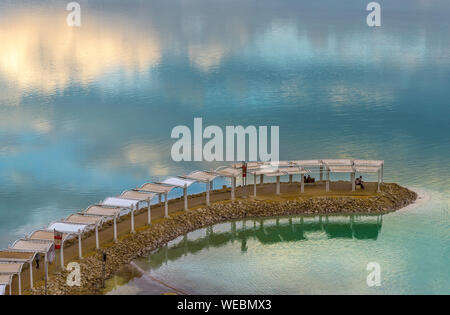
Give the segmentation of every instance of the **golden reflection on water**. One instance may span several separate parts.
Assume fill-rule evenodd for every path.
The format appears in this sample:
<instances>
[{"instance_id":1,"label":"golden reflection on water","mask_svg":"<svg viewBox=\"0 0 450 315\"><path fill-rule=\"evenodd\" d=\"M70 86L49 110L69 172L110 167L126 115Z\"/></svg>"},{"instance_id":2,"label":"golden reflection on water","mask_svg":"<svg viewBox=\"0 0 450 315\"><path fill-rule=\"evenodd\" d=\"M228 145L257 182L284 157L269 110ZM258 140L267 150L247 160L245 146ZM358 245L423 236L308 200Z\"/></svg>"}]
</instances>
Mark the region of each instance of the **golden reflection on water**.
<instances>
[{"instance_id":1,"label":"golden reflection on water","mask_svg":"<svg viewBox=\"0 0 450 315\"><path fill-rule=\"evenodd\" d=\"M126 75L144 71L160 62L161 50L157 39L153 32L147 29L143 32L131 30L129 26L117 23L117 21L108 21L107 25L99 23L96 19L90 19L77 28L67 26L66 21L67 12L63 11L51 12L25 11L0 19L0 77L14 86L17 90L37 90L41 93L49 95L58 90L65 89L72 81L84 86L110 71L121 67Z\"/></svg>"}]
</instances>

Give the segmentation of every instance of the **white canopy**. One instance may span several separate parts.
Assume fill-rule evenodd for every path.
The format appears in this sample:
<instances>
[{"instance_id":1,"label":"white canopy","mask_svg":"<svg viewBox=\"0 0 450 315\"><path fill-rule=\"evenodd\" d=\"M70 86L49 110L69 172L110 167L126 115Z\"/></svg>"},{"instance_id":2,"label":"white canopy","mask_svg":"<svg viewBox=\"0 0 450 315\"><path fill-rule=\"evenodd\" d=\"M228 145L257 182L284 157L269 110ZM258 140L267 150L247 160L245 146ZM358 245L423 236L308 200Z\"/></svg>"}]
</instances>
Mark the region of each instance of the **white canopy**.
<instances>
[{"instance_id":1,"label":"white canopy","mask_svg":"<svg viewBox=\"0 0 450 315\"><path fill-rule=\"evenodd\" d=\"M169 193L170 191L176 187L177 186L162 185L164 184L154 183L145 183L139 189L135 189L138 190L148 192L156 193L161 194Z\"/></svg>"},{"instance_id":2,"label":"white canopy","mask_svg":"<svg viewBox=\"0 0 450 315\"><path fill-rule=\"evenodd\" d=\"M125 198L140 201L147 201L153 199L153 198L156 194L154 193L144 192L136 190L127 190L120 195L121 198Z\"/></svg>"},{"instance_id":3,"label":"white canopy","mask_svg":"<svg viewBox=\"0 0 450 315\"><path fill-rule=\"evenodd\" d=\"M334 173L353 173L354 171L353 167L351 166L329 166L330 171Z\"/></svg>"},{"instance_id":4,"label":"white canopy","mask_svg":"<svg viewBox=\"0 0 450 315\"><path fill-rule=\"evenodd\" d=\"M283 176L288 174L280 170L274 169L270 168L272 169L261 170L252 172L254 176L255 175L263 175L271 177L279 176Z\"/></svg>"},{"instance_id":5,"label":"white canopy","mask_svg":"<svg viewBox=\"0 0 450 315\"><path fill-rule=\"evenodd\" d=\"M238 169L230 167L226 167L224 168L219 168L214 172L221 176L230 177L236 177L240 175L241 175L242 171Z\"/></svg>"},{"instance_id":6,"label":"white canopy","mask_svg":"<svg viewBox=\"0 0 450 315\"><path fill-rule=\"evenodd\" d=\"M257 169L264 165L268 165L270 163L266 162L247 162L247 170ZM234 168L242 168L243 163L237 163L230 165Z\"/></svg>"},{"instance_id":7,"label":"white canopy","mask_svg":"<svg viewBox=\"0 0 450 315\"><path fill-rule=\"evenodd\" d=\"M65 223L59 222L55 222L57 223L50 224L48 228L50 230L55 230L60 232L72 234L76 233L77 234L84 231L88 226L88 225L83 224Z\"/></svg>"},{"instance_id":8,"label":"white canopy","mask_svg":"<svg viewBox=\"0 0 450 315\"><path fill-rule=\"evenodd\" d=\"M77 214L73 214L69 216L64 220L67 223L73 223L91 225L98 225L102 223L102 217L97 216L93 216Z\"/></svg>"},{"instance_id":9,"label":"white canopy","mask_svg":"<svg viewBox=\"0 0 450 315\"><path fill-rule=\"evenodd\" d=\"M283 172L290 175L303 174L307 174L309 171L301 167L287 167L285 168L280 168L279 171Z\"/></svg>"},{"instance_id":10,"label":"white canopy","mask_svg":"<svg viewBox=\"0 0 450 315\"><path fill-rule=\"evenodd\" d=\"M216 174L204 171L195 171L191 173L187 176L190 179L197 180L195 181L208 182L213 181L219 175L216 175Z\"/></svg>"},{"instance_id":11,"label":"white canopy","mask_svg":"<svg viewBox=\"0 0 450 315\"><path fill-rule=\"evenodd\" d=\"M119 216L122 212L121 208L115 207L114 208L104 207L100 205L91 205L82 213L84 214L96 216L111 217Z\"/></svg>"},{"instance_id":12,"label":"white canopy","mask_svg":"<svg viewBox=\"0 0 450 315\"><path fill-rule=\"evenodd\" d=\"M328 166L350 166L353 164L352 160L348 159L326 159L321 161L326 164Z\"/></svg>"},{"instance_id":13,"label":"white canopy","mask_svg":"<svg viewBox=\"0 0 450 315\"><path fill-rule=\"evenodd\" d=\"M377 173L379 171L380 167L376 166L356 166L355 169L357 172L362 173Z\"/></svg>"},{"instance_id":14,"label":"white canopy","mask_svg":"<svg viewBox=\"0 0 450 315\"><path fill-rule=\"evenodd\" d=\"M270 161L269 163L265 163L265 164L275 167L285 167L290 166L293 164L289 161Z\"/></svg>"},{"instance_id":15,"label":"white canopy","mask_svg":"<svg viewBox=\"0 0 450 315\"><path fill-rule=\"evenodd\" d=\"M103 206L115 207L130 208L135 208L137 204L139 201L138 200L121 198L113 197L107 197L102 203Z\"/></svg>"},{"instance_id":16,"label":"white canopy","mask_svg":"<svg viewBox=\"0 0 450 315\"><path fill-rule=\"evenodd\" d=\"M31 252L35 252L46 253L50 252L53 248L54 246L53 242L37 240L22 239L15 241L13 245L9 249Z\"/></svg>"},{"instance_id":17,"label":"white canopy","mask_svg":"<svg viewBox=\"0 0 450 315\"><path fill-rule=\"evenodd\" d=\"M44 230L37 230L30 233L30 234L27 238L31 240L38 240L45 241L54 242L54 231ZM71 236L67 233L63 233L62 238L63 242L64 241Z\"/></svg>"},{"instance_id":18,"label":"white canopy","mask_svg":"<svg viewBox=\"0 0 450 315\"><path fill-rule=\"evenodd\" d=\"M320 161L322 160L295 160L290 162L293 164L294 164L302 166L320 166L324 164Z\"/></svg>"},{"instance_id":19,"label":"white canopy","mask_svg":"<svg viewBox=\"0 0 450 315\"><path fill-rule=\"evenodd\" d=\"M354 160L354 164L360 166L375 166L379 167L384 164L384 161L382 160Z\"/></svg>"},{"instance_id":20,"label":"white canopy","mask_svg":"<svg viewBox=\"0 0 450 315\"><path fill-rule=\"evenodd\" d=\"M178 177L172 177L163 181L162 184L170 185L180 187L184 187L185 185L188 187L196 182L196 180L187 179Z\"/></svg>"},{"instance_id":21,"label":"white canopy","mask_svg":"<svg viewBox=\"0 0 450 315\"><path fill-rule=\"evenodd\" d=\"M0 263L0 274L20 274L22 270L24 263L5 262L1 262L3 263Z\"/></svg>"}]
</instances>

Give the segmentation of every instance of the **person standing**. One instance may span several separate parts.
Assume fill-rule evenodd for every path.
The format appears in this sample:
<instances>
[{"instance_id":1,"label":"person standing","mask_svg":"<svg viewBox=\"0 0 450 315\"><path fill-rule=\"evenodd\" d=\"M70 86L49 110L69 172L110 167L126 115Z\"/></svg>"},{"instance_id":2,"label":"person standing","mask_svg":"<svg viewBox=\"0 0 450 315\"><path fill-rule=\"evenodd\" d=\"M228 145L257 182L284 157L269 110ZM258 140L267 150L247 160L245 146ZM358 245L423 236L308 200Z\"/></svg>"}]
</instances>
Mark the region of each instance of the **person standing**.
<instances>
[{"instance_id":1,"label":"person standing","mask_svg":"<svg viewBox=\"0 0 450 315\"><path fill-rule=\"evenodd\" d=\"M242 163L242 177L243 185L245 186L247 183L246 179L247 177L247 164L244 160Z\"/></svg>"},{"instance_id":2,"label":"person standing","mask_svg":"<svg viewBox=\"0 0 450 315\"><path fill-rule=\"evenodd\" d=\"M39 269L40 257L40 253L37 253L35 257L36 263L36 269Z\"/></svg>"},{"instance_id":3,"label":"person standing","mask_svg":"<svg viewBox=\"0 0 450 315\"><path fill-rule=\"evenodd\" d=\"M362 188L360 189L365 189L362 178L362 176L358 177L360 178L357 178L355 182L356 186L360 186Z\"/></svg>"}]
</instances>

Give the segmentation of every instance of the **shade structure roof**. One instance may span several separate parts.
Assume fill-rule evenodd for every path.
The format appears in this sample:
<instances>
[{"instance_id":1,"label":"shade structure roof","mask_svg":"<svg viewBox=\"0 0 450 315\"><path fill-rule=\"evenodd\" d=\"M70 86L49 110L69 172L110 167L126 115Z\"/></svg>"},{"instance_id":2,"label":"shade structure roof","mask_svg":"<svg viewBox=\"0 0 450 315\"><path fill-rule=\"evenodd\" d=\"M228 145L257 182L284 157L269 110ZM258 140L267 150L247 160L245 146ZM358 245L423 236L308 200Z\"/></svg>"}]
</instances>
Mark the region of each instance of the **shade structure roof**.
<instances>
[{"instance_id":1,"label":"shade structure roof","mask_svg":"<svg viewBox=\"0 0 450 315\"><path fill-rule=\"evenodd\" d=\"M330 171L334 173L353 173L354 171L353 167L351 166L329 166Z\"/></svg>"},{"instance_id":2,"label":"shade structure roof","mask_svg":"<svg viewBox=\"0 0 450 315\"><path fill-rule=\"evenodd\" d=\"M279 171L283 172L290 175L300 174L304 174L309 173L309 171L301 167L288 167L284 168L280 168Z\"/></svg>"},{"instance_id":3,"label":"shade structure roof","mask_svg":"<svg viewBox=\"0 0 450 315\"><path fill-rule=\"evenodd\" d=\"M252 172L255 175L263 175L271 177L278 176L282 176L287 175L286 173L279 170L273 169L269 169L265 170L260 170Z\"/></svg>"},{"instance_id":4,"label":"shade structure roof","mask_svg":"<svg viewBox=\"0 0 450 315\"><path fill-rule=\"evenodd\" d=\"M147 201L153 199L153 198L156 194L155 193L143 192L136 190L127 190L120 195L121 198L131 199L141 201Z\"/></svg>"},{"instance_id":5,"label":"shade structure roof","mask_svg":"<svg viewBox=\"0 0 450 315\"><path fill-rule=\"evenodd\" d=\"M139 189L139 190L144 191L155 193L168 193L177 186L175 185L166 185L155 183L145 183L147 184L143 184Z\"/></svg>"},{"instance_id":6,"label":"shade structure roof","mask_svg":"<svg viewBox=\"0 0 450 315\"><path fill-rule=\"evenodd\" d=\"M54 242L54 231L44 230L38 230L33 232L32 232L28 238L28 239L33 240L37 240ZM69 237L69 234L65 233L63 233L62 237L63 241Z\"/></svg>"},{"instance_id":7,"label":"shade structure roof","mask_svg":"<svg viewBox=\"0 0 450 315\"><path fill-rule=\"evenodd\" d=\"M179 177L171 177L161 182L163 184L179 187L184 187L185 185L188 187L196 182L196 180L183 178Z\"/></svg>"},{"instance_id":8,"label":"shade structure roof","mask_svg":"<svg viewBox=\"0 0 450 315\"><path fill-rule=\"evenodd\" d=\"M326 159L321 161L328 166L352 166L353 164L352 160L348 159Z\"/></svg>"},{"instance_id":9,"label":"shade structure roof","mask_svg":"<svg viewBox=\"0 0 450 315\"><path fill-rule=\"evenodd\" d=\"M32 239L21 239L16 241L15 241L13 245L9 248L14 250L23 251L33 252L48 253L53 247L54 246L52 242L45 241Z\"/></svg>"},{"instance_id":10,"label":"shade structure roof","mask_svg":"<svg viewBox=\"0 0 450 315\"><path fill-rule=\"evenodd\" d=\"M295 160L290 162L293 164L295 164L301 166L321 166L324 164L320 161L322 160Z\"/></svg>"},{"instance_id":11,"label":"shade structure roof","mask_svg":"<svg viewBox=\"0 0 450 315\"><path fill-rule=\"evenodd\" d=\"M48 226L48 230L56 230L56 231L65 233L70 234L75 234L84 232L87 229L88 225L84 224L69 223L63 222L56 222L54 223L53 223Z\"/></svg>"},{"instance_id":12,"label":"shade structure roof","mask_svg":"<svg viewBox=\"0 0 450 315\"><path fill-rule=\"evenodd\" d=\"M230 177L235 177L239 176L242 172L241 170L234 168L230 167L226 167L224 168L218 169L214 172L221 176Z\"/></svg>"},{"instance_id":13,"label":"shade structure roof","mask_svg":"<svg viewBox=\"0 0 450 315\"><path fill-rule=\"evenodd\" d=\"M74 223L90 225L97 225L101 223L102 219L101 217L95 216L90 216L77 214L73 214L69 216L64 220L64 221L68 223Z\"/></svg>"},{"instance_id":14,"label":"shade structure roof","mask_svg":"<svg viewBox=\"0 0 450 315\"><path fill-rule=\"evenodd\" d=\"M285 167L290 166L293 164L289 161L269 161L271 162L266 162L265 165L268 165L276 167Z\"/></svg>"},{"instance_id":15,"label":"shade structure roof","mask_svg":"<svg viewBox=\"0 0 450 315\"><path fill-rule=\"evenodd\" d=\"M193 179L197 181L205 182L209 182L215 179L215 178L219 176L213 173L202 171L195 171L186 176L189 179Z\"/></svg>"},{"instance_id":16,"label":"shade structure roof","mask_svg":"<svg viewBox=\"0 0 450 315\"><path fill-rule=\"evenodd\" d=\"M247 162L247 169L249 170L253 169L257 169L261 167L262 165L267 164L264 162ZM237 163L230 165L234 168L242 168L242 163Z\"/></svg>"},{"instance_id":17,"label":"shade structure roof","mask_svg":"<svg viewBox=\"0 0 450 315\"><path fill-rule=\"evenodd\" d=\"M8 262L4 263L0 263L0 274L16 274L20 273L24 264L22 263L13 263Z\"/></svg>"},{"instance_id":18,"label":"shade structure roof","mask_svg":"<svg viewBox=\"0 0 450 315\"><path fill-rule=\"evenodd\" d=\"M377 173L379 171L380 167L376 166L355 166L355 170L360 173Z\"/></svg>"},{"instance_id":19,"label":"shade structure roof","mask_svg":"<svg viewBox=\"0 0 450 315\"><path fill-rule=\"evenodd\" d=\"M23 262L27 262L35 258L35 253L27 252L19 252L7 250L1 250L0 253L0 261Z\"/></svg>"},{"instance_id":20,"label":"shade structure roof","mask_svg":"<svg viewBox=\"0 0 450 315\"><path fill-rule=\"evenodd\" d=\"M119 216L121 212L121 208L115 207L106 207L99 205L91 205L83 212L84 214L98 216L110 217Z\"/></svg>"},{"instance_id":21,"label":"shade structure roof","mask_svg":"<svg viewBox=\"0 0 450 315\"><path fill-rule=\"evenodd\" d=\"M358 166L374 166L379 167L384 164L384 161L382 160L353 160L354 164Z\"/></svg>"},{"instance_id":22,"label":"shade structure roof","mask_svg":"<svg viewBox=\"0 0 450 315\"><path fill-rule=\"evenodd\" d=\"M115 207L128 208L132 208L136 207L136 206L139 201L132 199L121 198L115 197L107 197L102 203L103 206Z\"/></svg>"}]
</instances>

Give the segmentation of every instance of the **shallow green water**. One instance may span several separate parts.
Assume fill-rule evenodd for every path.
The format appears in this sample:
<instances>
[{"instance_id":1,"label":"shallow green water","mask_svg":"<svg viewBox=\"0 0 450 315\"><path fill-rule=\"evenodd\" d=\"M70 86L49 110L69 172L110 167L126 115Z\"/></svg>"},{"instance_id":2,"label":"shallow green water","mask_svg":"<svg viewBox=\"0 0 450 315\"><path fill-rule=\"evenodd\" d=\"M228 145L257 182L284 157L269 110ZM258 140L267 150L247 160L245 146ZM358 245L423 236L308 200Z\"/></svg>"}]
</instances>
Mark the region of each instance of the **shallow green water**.
<instances>
[{"instance_id":1,"label":"shallow green water","mask_svg":"<svg viewBox=\"0 0 450 315\"><path fill-rule=\"evenodd\" d=\"M0 246L4 247L18 238L103 199L147 182L200 169L210 169L224 163L174 162L171 158L171 129L178 125L192 126L194 117L202 117L205 125L280 126L280 159L355 158L385 160L385 180L428 191L431 200L410 212L402 212L383 217L383 226L376 240L330 239L316 231L305 240L267 245L259 244L257 239L249 239L247 253L241 253L239 242L229 243L217 249L211 248L172 262L158 269L162 278L172 281L186 277L186 291L197 287L200 292L230 292L314 292L445 292L450 285L449 269L450 139L450 39L449 0L379 1L382 7L382 28L370 28L365 24L367 1L299 0L154 0L150 1L82 0L82 27L75 29L66 26L66 1L0 0ZM383 272L383 287L370 289L364 286L365 265L371 259L380 261ZM192 185L189 193L202 191L205 185ZM229 184L219 180L216 185Z\"/></svg>"},{"instance_id":2,"label":"shallow green water","mask_svg":"<svg viewBox=\"0 0 450 315\"><path fill-rule=\"evenodd\" d=\"M131 265L109 282L108 294L158 294L168 292L178 292L195 294L449 294L448 239L440 239L441 234L449 236L448 225L439 211L429 211L431 205L440 206L429 200L395 213L381 216L351 216L289 217L228 222L190 233L173 241L150 255L135 261L136 267ZM370 262L377 262L381 269L381 286L368 287L366 279L370 272L366 268ZM421 218L425 215L432 219L425 221Z\"/></svg>"}]
</instances>

